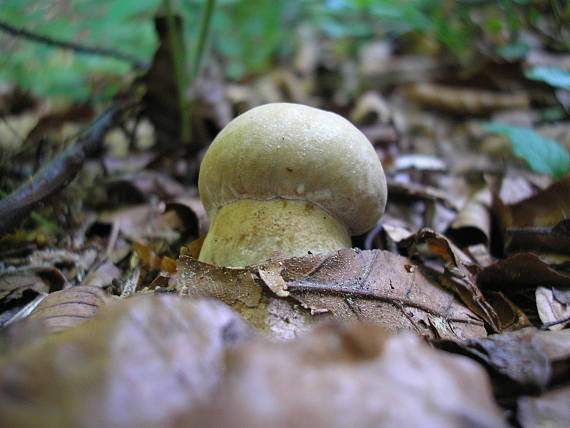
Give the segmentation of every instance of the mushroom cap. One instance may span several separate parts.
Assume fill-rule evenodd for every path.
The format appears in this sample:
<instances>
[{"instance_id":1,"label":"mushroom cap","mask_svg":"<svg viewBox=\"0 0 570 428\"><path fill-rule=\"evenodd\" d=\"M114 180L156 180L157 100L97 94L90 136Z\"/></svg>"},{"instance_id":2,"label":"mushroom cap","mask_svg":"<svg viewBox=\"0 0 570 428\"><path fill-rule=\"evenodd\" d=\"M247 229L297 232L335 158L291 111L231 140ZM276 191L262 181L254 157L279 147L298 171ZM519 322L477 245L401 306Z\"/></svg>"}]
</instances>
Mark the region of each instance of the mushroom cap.
<instances>
[{"instance_id":1,"label":"mushroom cap","mask_svg":"<svg viewBox=\"0 0 570 428\"><path fill-rule=\"evenodd\" d=\"M384 212L387 194L384 171L373 147L366 137L346 119L334 113L303 105L288 103L272 103L253 108L231 121L215 138L202 161L199 177L200 197L212 221L221 207L242 199L267 200L278 198L308 201L324 210L345 225L351 234L360 234L372 228Z\"/></svg>"}]
</instances>

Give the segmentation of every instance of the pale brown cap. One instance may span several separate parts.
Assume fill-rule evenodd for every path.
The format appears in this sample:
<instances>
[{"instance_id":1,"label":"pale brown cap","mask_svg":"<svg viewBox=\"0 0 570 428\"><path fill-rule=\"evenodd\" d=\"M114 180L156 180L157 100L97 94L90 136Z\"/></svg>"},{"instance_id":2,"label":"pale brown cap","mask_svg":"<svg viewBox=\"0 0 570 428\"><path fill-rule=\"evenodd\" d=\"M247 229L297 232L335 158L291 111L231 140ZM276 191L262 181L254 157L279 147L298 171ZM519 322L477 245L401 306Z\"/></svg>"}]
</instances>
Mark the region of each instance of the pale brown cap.
<instances>
[{"instance_id":1,"label":"pale brown cap","mask_svg":"<svg viewBox=\"0 0 570 428\"><path fill-rule=\"evenodd\" d=\"M364 135L346 119L334 113L298 104L284 103L275 103L260 106L252 109L234 119L219 133L208 150L201 165L199 180L200 197L210 217L214 218L218 209L235 201L244 199L263 200L279 198L309 201L345 224L351 234L360 234L372 228L384 212L387 195L386 181L382 166L372 145Z\"/></svg>"}]
</instances>

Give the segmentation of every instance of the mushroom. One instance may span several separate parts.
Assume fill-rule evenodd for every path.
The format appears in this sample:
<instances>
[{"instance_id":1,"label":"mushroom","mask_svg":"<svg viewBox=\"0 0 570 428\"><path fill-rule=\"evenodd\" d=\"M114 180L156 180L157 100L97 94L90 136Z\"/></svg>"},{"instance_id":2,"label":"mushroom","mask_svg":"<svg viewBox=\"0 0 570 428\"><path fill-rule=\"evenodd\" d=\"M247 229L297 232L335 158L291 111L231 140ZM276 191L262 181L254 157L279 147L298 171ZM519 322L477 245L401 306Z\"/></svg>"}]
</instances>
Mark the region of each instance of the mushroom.
<instances>
[{"instance_id":1,"label":"mushroom","mask_svg":"<svg viewBox=\"0 0 570 428\"><path fill-rule=\"evenodd\" d=\"M375 225L384 212L387 194L386 182L382 166L372 145L362 133L346 119L334 113L298 104L286 103L273 103L254 108L232 120L215 138L202 161L199 176L200 197L211 220L211 226L198 257L200 261L222 266L240 267L261 262L273 256L276 250L284 257L302 256L311 253L323 253L351 246L351 235L364 233Z\"/></svg>"}]
</instances>

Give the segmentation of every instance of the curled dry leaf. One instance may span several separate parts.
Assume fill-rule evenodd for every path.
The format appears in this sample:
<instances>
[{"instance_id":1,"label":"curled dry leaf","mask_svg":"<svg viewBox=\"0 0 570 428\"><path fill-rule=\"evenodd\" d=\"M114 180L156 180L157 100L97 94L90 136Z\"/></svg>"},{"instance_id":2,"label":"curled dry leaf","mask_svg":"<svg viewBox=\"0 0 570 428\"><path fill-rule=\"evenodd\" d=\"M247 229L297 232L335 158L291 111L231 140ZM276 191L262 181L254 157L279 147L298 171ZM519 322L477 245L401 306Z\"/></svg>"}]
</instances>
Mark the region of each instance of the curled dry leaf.
<instances>
[{"instance_id":1,"label":"curled dry leaf","mask_svg":"<svg viewBox=\"0 0 570 428\"><path fill-rule=\"evenodd\" d=\"M535 255L530 253L521 253L495 263L483 269L479 274L477 280L478 284L483 290L488 289L500 290L510 294L514 294L522 292L529 289L533 290L538 286L544 285L546 286L564 289L570 288L570 274L562 271L558 271Z\"/></svg>"},{"instance_id":2,"label":"curled dry leaf","mask_svg":"<svg viewBox=\"0 0 570 428\"><path fill-rule=\"evenodd\" d=\"M167 202L165 210L167 211L174 210L181 219L189 235L197 237L207 233L209 226L209 219L200 198L179 198L172 201Z\"/></svg>"},{"instance_id":3,"label":"curled dry leaf","mask_svg":"<svg viewBox=\"0 0 570 428\"><path fill-rule=\"evenodd\" d=\"M373 91L368 91L360 96L357 100L354 107L350 113L350 119L351 121L360 125L368 125L379 122L388 124L392 116L391 108L385 98L377 92Z\"/></svg>"},{"instance_id":4,"label":"curled dry leaf","mask_svg":"<svg viewBox=\"0 0 570 428\"><path fill-rule=\"evenodd\" d=\"M41 323L47 332L59 332L78 325L94 317L104 305L111 300L101 288L94 286L78 286L68 289L54 292L48 295L34 310L27 319L31 321L37 321Z\"/></svg>"},{"instance_id":5,"label":"curled dry leaf","mask_svg":"<svg viewBox=\"0 0 570 428\"><path fill-rule=\"evenodd\" d=\"M517 420L523 428L548 427L567 427L570 420L570 387L567 387L556 389L536 397L523 397L518 400L517 407Z\"/></svg>"},{"instance_id":6,"label":"curled dry leaf","mask_svg":"<svg viewBox=\"0 0 570 428\"><path fill-rule=\"evenodd\" d=\"M424 228L414 235L401 242L401 248L405 250L408 256L422 260L426 269L444 286L457 295L465 305L488 323L491 328L498 332L502 329L500 320L494 308L488 303L477 285L475 273L478 268L470 262L467 256L451 243L447 238L428 229Z\"/></svg>"},{"instance_id":7,"label":"curled dry leaf","mask_svg":"<svg viewBox=\"0 0 570 428\"><path fill-rule=\"evenodd\" d=\"M554 288L538 287L535 293L538 312L541 321L551 330L559 330L570 324L570 289L562 290Z\"/></svg>"},{"instance_id":8,"label":"curled dry leaf","mask_svg":"<svg viewBox=\"0 0 570 428\"><path fill-rule=\"evenodd\" d=\"M380 324L392 330L406 329L430 337L448 337L457 338L480 337L486 334L481 320L455 298L453 294L441 288L425 276L420 269L413 269L413 263L406 258L384 251L375 250L369 251L341 250L333 253L309 256L269 262L240 269L219 267L200 262L189 256L181 256L178 261L179 287L182 293L217 298L237 309L251 325L276 337L285 338L293 337L319 318L332 318L342 320L365 320Z\"/></svg>"},{"instance_id":9,"label":"curled dry leaf","mask_svg":"<svg viewBox=\"0 0 570 428\"><path fill-rule=\"evenodd\" d=\"M106 261L93 270L86 276L82 282L82 285L88 285L100 287L106 286L111 284L113 279L122 277L122 272L116 265L109 261Z\"/></svg>"},{"instance_id":10,"label":"curled dry leaf","mask_svg":"<svg viewBox=\"0 0 570 428\"><path fill-rule=\"evenodd\" d=\"M51 292L62 289L66 282L66 278L59 269L51 267L26 267L13 270L0 272L0 325L14 322L28 315L41 300L45 296Z\"/></svg>"},{"instance_id":11,"label":"curled dry leaf","mask_svg":"<svg viewBox=\"0 0 570 428\"><path fill-rule=\"evenodd\" d=\"M542 331L530 327L516 331L493 335L486 338L474 339L463 342L455 342L445 341L438 343L441 348L470 356L484 364L489 372L496 391L500 398L511 398L516 395L527 394L536 394L544 391L550 386L565 380L570 374L570 367L568 363L570 356L570 330L552 331Z\"/></svg>"},{"instance_id":12,"label":"curled dry leaf","mask_svg":"<svg viewBox=\"0 0 570 428\"><path fill-rule=\"evenodd\" d=\"M229 351L227 356L228 370L223 386L214 403L184 420L193 422L190 426L211 426L244 428L281 427L382 427L417 426L456 427L460 426L501 427L506 425L492 398L489 382L481 367L471 361L432 349L411 334L392 335L376 325L355 323L349 326L325 325L291 342L278 344L265 340L252 341Z\"/></svg>"},{"instance_id":13,"label":"curled dry leaf","mask_svg":"<svg viewBox=\"0 0 570 428\"><path fill-rule=\"evenodd\" d=\"M462 246L470 246L478 244L489 244L491 235L491 224L492 222L490 209L492 198L489 188L485 188L472 195L462 208L448 230L447 235Z\"/></svg>"},{"instance_id":14,"label":"curled dry leaf","mask_svg":"<svg viewBox=\"0 0 570 428\"><path fill-rule=\"evenodd\" d=\"M250 335L251 331L239 316L219 302L168 296L141 296L104 308L98 316L76 328L49 337L41 343L19 348L3 356L0 362L0 403L1 425L8 427L109 427L134 428L166 426L175 413L184 412L208 401L222 380L224 348Z\"/></svg>"},{"instance_id":15,"label":"curled dry leaf","mask_svg":"<svg viewBox=\"0 0 570 428\"><path fill-rule=\"evenodd\" d=\"M505 205L498 197L493 201L494 210L500 222L506 252L514 252L524 250L540 251L544 253L556 253L568 255L570 251L570 236L564 227L564 221L568 219L570 211L570 199L566 196L570 194L570 175L565 178L540 191L531 197L511 205Z\"/></svg>"},{"instance_id":16,"label":"curled dry leaf","mask_svg":"<svg viewBox=\"0 0 570 428\"><path fill-rule=\"evenodd\" d=\"M120 209L112 213L104 214L99 217L98 222L105 224L110 224L116 230L121 232L132 241L140 241L144 242L148 239L159 238L172 242L179 238L179 232L184 226L175 211L164 212L162 207L143 205L139 205L131 207Z\"/></svg>"},{"instance_id":17,"label":"curled dry leaf","mask_svg":"<svg viewBox=\"0 0 570 428\"><path fill-rule=\"evenodd\" d=\"M447 208L454 210L459 210L455 202L450 198L448 193L434 187L421 185L416 183L402 183L387 179L388 191L391 197L395 196L426 200L427 201L435 201L439 202Z\"/></svg>"},{"instance_id":18,"label":"curled dry leaf","mask_svg":"<svg viewBox=\"0 0 570 428\"><path fill-rule=\"evenodd\" d=\"M161 200L177 198L184 194L185 188L179 183L167 175L151 171L143 171L132 174L128 174L113 178L107 182L107 191L117 203L134 202L142 203L148 200L150 195L155 195Z\"/></svg>"}]
</instances>

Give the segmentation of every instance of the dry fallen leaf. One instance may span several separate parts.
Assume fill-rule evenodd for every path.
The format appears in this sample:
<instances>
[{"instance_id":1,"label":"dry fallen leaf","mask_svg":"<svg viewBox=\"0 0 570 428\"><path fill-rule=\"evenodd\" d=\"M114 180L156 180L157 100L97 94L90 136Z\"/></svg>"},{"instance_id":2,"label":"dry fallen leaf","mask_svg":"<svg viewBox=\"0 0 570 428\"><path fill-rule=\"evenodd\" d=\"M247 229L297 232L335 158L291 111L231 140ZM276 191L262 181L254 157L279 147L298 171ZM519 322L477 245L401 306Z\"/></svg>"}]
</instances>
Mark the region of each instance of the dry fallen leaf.
<instances>
[{"instance_id":1,"label":"dry fallen leaf","mask_svg":"<svg viewBox=\"0 0 570 428\"><path fill-rule=\"evenodd\" d=\"M179 285L180 292L192 295L214 297L233 307L253 326L276 337L290 338L320 318L372 321L392 330L410 330L429 337L467 338L486 336L482 321L454 297L452 293L442 289L423 274L421 269L409 269L413 264L409 259L388 252L376 250L370 251L341 250L327 255L315 255L270 262L241 269L219 267L200 262L189 256L181 256L178 261Z\"/></svg>"},{"instance_id":2,"label":"dry fallen leaf","mask_svg":"<svg viewBox=\"0 0 570 428\"><path fill-rule=\"evenodd\" d=\"M503 238L506 253L513 253L519 251L532 251L536 253L540 252L545 254L556 253L568 256L570 245L570 235L564 225L570 216L570 201L567 196L570 192L570 175L545 189L540 191L528 198L509 206L496 197L493 203L495 213L501 225L501 234Z\"/></svg>"},{"instance_id":3,"label":"dry fallen leaf","mask_svg":"<svg viewBox=\"0 0 570 428\"><path fill-rule=\"evenodd\" d=\"M518 400L517 407L517 420L523 428L548 427L567 427L570 420L570 387L565 387L553 390L538 397L523 397Z\"/></svg>"},{"instance_id":4,"label":"dry fallen leaf","mask_svg":"<svg viewBox=\"0 0 570 428\"><path fill-rule=\"evenodd\" d=\"M530 327L516 331L493 335L486 338L474 339L463 342L455 342L445 341L440 343L441 348L454 351L472 357L485 365L489 372L497 394L502 399L511 399L522 394L536 394L544 391L552 385L565 380L570 374L570 367L568 363L570 356L570 330L552 331L542 331Z\"/></svg>"},{"instance_id":5,"label":"dry fallen leaf","mask_svg":"<svg viewBox=\"0 0 570 428\"><path fill-rule=\"evenodd\" d=\"M570 324L570 289L561 290L554 288L541 287L536 288L535 294L538 313L541 321L552 330L559 330Z\"/></svg>"},{"instance_id":6,"label":"dry fallen leaf","mask_svg":"<svg viewBox=\"0 0 570 428\"><path fill-rule=\"evenodd\" d=\"M408 333L393 335L384 329L372 324L354 323L348 326L325 325L291 342L278 344L265 340L249 341L229 351L227 358L227 373L224 384L212 403L200 412L189 413L179 427L209 426L242 428L281 427L381 427L414 426L455 427L463 426L484 427L506 427L501 412L493 401L489 382L481 367L472 361L432 349L416 337Z\"/></svg>"},{"instance_id":7,"label":"dry fallen leaf","mask_svg":"<svg viewBox=\"0 0 570 428\"><path fill-rule=\"evenodd\" d=\"M563 271L559 271L541 260L538 256L530 253L521 253L497 262L483 269L478 276L478 284L483 290L490 289L499 290L512 293L519 293L530 289L534 290L538 286L544 285L553 287L570 288L570 274Z\"/></svg>"},{"instance_id":8,"label":"dry fallen leaf","mask_svg":"<svg viewBox=\"0 0 570 428\"><path fill-rule=\"evenodd\" d=\"M478 267L472 263L466 255L462 252L445 237L429 229L425 228L400 243L401 248L405 250L408 256L422 260L425 267L431 271L433 276L437 278L441 284L457 295L465 305L489 324L497 332L502 329L499 318L495 310L485 299L476 282L476 274Z\"/></svg>"},{"instance_id":9,"label":"dry fallen leaf","mask_svg":"<svg viewBox=\"0 0 570 428\"><path fill-rule=\"evenodd\" d=\"M462 208L451 225L447 235L455 241L460 243L464 246L469 246L479 244L489 244L491 235L491 226L492 220L491 218L490 207L492 199L491 194L487 187L474 193Z\"/></svg>"},{"instance_id":10,"label":"dry fallen leaf","mask_svg":"<svg viewBox=\"0 0 570 428\"><path fill-rule=\"evenodd\" d=\"M78 325L94 317L99 311L106 304L111 300L100 287L92 286L77 286L72 288L55 292L48 295L34 310L28 317L29 320L41 322L46 331L54 333L59 332Z\"/></svg>"},{"instance_id":11,"label":"dry fallen leaf","mask_svg":"<svg viewBox=\"0 0 570 428\"><path fill-rule=\"evenodd\" d=\"M222 380L224 348L250 335L250 329L235 313L219 302L169 296L141 296L105 308L93 319L75 328L50 336L44 341L21 347L3 355L0 361L0 403L1 425L7 427L45 427L49 428L94 427L109 427L133 428L165 426L175 413L187 411L197 405L207 403Z\"/></svg>"},{"instance_id":12,"label":"dry fallen leaf","mask_svg":"<svg viewBox=\"0 0 570 428\"><path fill-rule=\"evenodd\" d=\"M527 94L523 92L511 94L495 92L471 88L462 88L432 84L423 83L411 85L406 88L406 95L415 102L430 107L453 112L467 114L488 113L489 111L498 110L520 108L528 108L529 104L529 98Z\"/></svg>"},{"instance_id":13,"label":"dry fallen leaf","mask_svg":"<svg viewBox=\"0 0 570 428\"><path fill-rule=\"evenodd\" d=\"M28 315L39 302L50 292L62 289L66 283L66 278L59 269L52 267L27 266L19 269L9 270L0 273L0 307L2 310L2 315L0 318L0 326L16 321Z\"/></svg>"}]
</instances>

